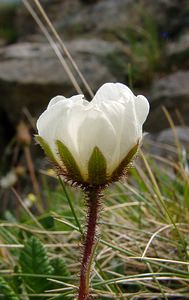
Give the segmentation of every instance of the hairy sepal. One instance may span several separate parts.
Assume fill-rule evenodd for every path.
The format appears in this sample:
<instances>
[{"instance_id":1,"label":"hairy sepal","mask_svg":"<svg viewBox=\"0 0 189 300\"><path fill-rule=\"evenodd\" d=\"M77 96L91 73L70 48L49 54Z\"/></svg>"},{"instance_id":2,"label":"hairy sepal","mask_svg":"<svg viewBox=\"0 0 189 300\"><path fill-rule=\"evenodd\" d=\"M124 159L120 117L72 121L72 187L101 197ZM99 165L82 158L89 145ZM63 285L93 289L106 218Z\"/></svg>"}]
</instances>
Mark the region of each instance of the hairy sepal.
<instances>
[{"instance_id":1,"label":"hairy sepal","mask_svg":"<svg viewBox=\"0 0 189 300\"><path fill-rule=\"evenodd\" d=\"M50 147L42 137L38 135L35 135L36 142L37 141L40 145L41 147L44 151L47 156L51 161L52 162L56 164L57 165L58 163Z\"/></svg>"},{"instance_id":2,"label":"hairy sepal","mask_svg":"<svg viewBox=\"0 0 189 300\"><path fill-rule=\"evenodd\" d=\"M67 178L78 184L82 183L84 181L81 174L78 166L73 156L69 150L61 141L57 140L56 143L58 149L58 153L63 164L66 168L67 172Z\"/></svg>"},{"instance_id":3,"label":"hairy sepal","mask_svg":"<svg viewBox=\"0 0 189 300\"><path fill-rule=\"evenodd\" d=\"M95 147L89 160L88 165L88 181L90 185L95 186L100 186L105 184L107 180L107 176L106 173L107 167L106 160L104 156L97 146Z\"/></svg>"},{"instance_id":4,"label":"hairy sepal","mask_svg":"<svg viewBox=\"0 0 189 300\"><path fill-rule=\"evenodd\" d=\"M119 165L113 173L111 177L111 180L112 182L117 181L119 180L121 176L123 176L128 169L134 158L137 153L139 146L139 141L129 152Z\"/></svg>"}]
</instances>

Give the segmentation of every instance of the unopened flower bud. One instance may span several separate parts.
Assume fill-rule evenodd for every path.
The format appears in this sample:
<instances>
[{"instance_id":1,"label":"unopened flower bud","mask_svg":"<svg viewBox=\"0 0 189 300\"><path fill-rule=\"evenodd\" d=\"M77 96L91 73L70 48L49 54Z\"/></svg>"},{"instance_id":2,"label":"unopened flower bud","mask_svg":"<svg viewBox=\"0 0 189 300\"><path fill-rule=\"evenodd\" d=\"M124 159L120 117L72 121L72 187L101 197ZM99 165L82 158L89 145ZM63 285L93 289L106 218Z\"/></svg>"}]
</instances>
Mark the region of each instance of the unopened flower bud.
<instances>
[{"instance_id":1,"label":"unopened flower bud","mask_svg":"<svg viewBox=\"0 0 189 300\"><path fill-rule=\"evenodd\" d=\"M48 156L66 178L84 186L103 186L110 182L118 180L122 176L135 155L142 139L142 126L149 112L149 104L146 98L140 95L136 97L128 87L119 83L106 83L99 89L91 102L86 101L82 95L77 95L68 99L62 96L58 96L52 99L44 113L39 118L37 122L38 135L36 138Z\"/></svg>"}]
</instances>

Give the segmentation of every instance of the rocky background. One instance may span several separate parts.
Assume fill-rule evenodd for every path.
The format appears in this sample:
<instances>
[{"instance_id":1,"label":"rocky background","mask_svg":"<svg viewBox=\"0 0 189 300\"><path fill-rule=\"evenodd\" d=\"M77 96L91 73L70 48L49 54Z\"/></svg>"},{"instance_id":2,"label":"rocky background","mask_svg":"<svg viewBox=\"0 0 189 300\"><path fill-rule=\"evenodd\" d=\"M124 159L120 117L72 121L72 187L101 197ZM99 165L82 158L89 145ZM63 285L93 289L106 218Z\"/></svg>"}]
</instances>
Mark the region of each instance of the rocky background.
<instances>
[{"instance_id":1,"label":"rocky background","mask_svg":"<svg viewBox=\"0 0 189 300\"><path fill-rule=\"evenodd\" d=\"M86 79L94 91L106 81L119 81L134 87L135 91L146 95L151 104L151 112L145 129L161 140L172 140L172 136L167 119L161 107L165 105L178 128L179 135L185 142L189 140L188 128L189 122L189 0L102 0L94 1L86 0L50 0L41 2L46 12L55 26ZM0 136L1 152L14 135L17 122L28 112L35 118L43 111L51 97L60 94L67 96L73 95L75 91L68 77L46 39L25 7L20 1L0 1ZM86 91L81 83L82 90Z\"/></svg>"}]
</instances>

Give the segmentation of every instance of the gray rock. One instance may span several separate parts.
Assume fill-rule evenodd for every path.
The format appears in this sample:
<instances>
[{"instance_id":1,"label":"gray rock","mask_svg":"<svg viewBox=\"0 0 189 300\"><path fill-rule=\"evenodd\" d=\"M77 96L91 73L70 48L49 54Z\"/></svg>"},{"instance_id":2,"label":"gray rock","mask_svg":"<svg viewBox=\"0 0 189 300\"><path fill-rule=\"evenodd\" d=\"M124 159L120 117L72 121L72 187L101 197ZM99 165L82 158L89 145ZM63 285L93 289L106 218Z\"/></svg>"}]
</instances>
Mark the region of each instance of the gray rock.
<instances>
[{"instance_id":1,"label":"gray rock","mask_svg":"<svg viewBox=\"0 0 189 300\"><path fill-rule=\"evenodd\" d=\"M82 6L81 2L78 0L55 0L51 1L45 0L47 1L43 0L39 2L41 3L45 11L55 27L59 27L59 24L63 23L63 19L66 23L67 18L81 10ZM19 39L21 41L44 41L44 37L41 31L28 10L23 3L18 6L17 12L17 16L15 24L15 27L18 33ZM30 5L37 11L36 5L35 5L34 1L30 1Z\"/></svg>"},{"instance_id":2,"label":"gray rock","mask_svg":"<svg viewBox=\"0 0 189 300\"><path fill-rule=\"evenodd\" d=\"M166 50L167 62L170 67L180 67L183 69L185 69L189 67L189 32L185 32L187 33L182 34L177 41L171 42L167 44Z\"/></svg>"},{"instance_id":3,"label":"gray rock","mask_svg":"<svg viewBox=\"0 0 189 300\"><path fill-rule=\"evenodd\" d=\"M144 138L143 143L144 148L146 152L160 157L164 159L168 159L173 161L177 161L182 159L182 162L185 163L186 167L188 167L188 162L187 152L189 149L189 127L185 126L186 127L180 126L175 126L174 131L170 128L163 130L157 134L149 134ZM169 166L164 163L162 164L163 168L167 167ZM179 149L178 151L178 147L179 145Z\"/></svg>"},{"instance_id":4,"label":"gray rock","mask_svg":"<svg viewBox=\"0 0 189 300\"><path fill-rule=\"evenodd\" d=\"M96 3L89 5L84 5L81 1L77 0L54 0L52 1L48 1L44 6L46 12L52 21L54 25L63 36L69 39L79 35L84 34L98 32L105 30L112 30L118 27L118 28L125 27L125 23L130 24L130 12L129 7L134 5L132 0L105 0L95 1ZM17 15L18 14L16 26L20 36L23 38L28 40L28 35L39 33L40 30L32 19L25 7L22 5L18 11ZM42 34L41 36L42 40L43 38Z\"/></svg>"},{"instance_id":5,"label":"gray rock","mask_svg":"<svg viewBox=\"0 0 189 300\"><path fill-rule=\"evenodd\" d=\"M153 99L153 101L166 100L171 105L169 106L174 105L173 101L169 98L175 99L174 98L179 100L182 98L188 98L189 92L189 86L188 82L189 78L189 71L185 72L184 71L180 71L178 72L177 72L167 76L155 81L152 87Z\"/></svg>"},{"instance_id":6,"label":"gray rock","mask_svg":"<svg viewBox=\"0 0 189 300\"><path fill-rule=\"evenodd\" d=\"M189 18L188 12L189 14L189 9L188 0L159 0L155 1L147 0L140 0L142 1L138 1L142 4L143 12L144 10L146 14L149 14L157 25L159 29L163 36L166 35L169 37L174 37L178 35L178 33L185 29L187 30L188 26Z\"/></svg>"},{"instance_id":7,"label":"gray rock","mask_svg":"<svg viewBox=\"0 0 189 300\"><path fill-rule=\"evenodd\" d=\"M156 23L162 34L167 33L173 35L184 28L187 28L188 22L188 15L189 9L188 4L188 0L182 0L182 6L180 0L158 0L154 1L150 0L107 0L99 0L90 5L84 5L80 0L54 0L45 2L45 0L43 5L48 15L59 32L69 39L79 35L95 34L100 35L104 34L108 39L111 32L115 35L119 34L118 30L123 31L134 23L141 27L141 16L147 15L151 17ZM17 29L20 35L27 38L31 33L35 34L40 31L35 24L26 9L22 6L18 12L17 25Z\"/></svg>"},{"instance_id":8,"label":"gray rock","mask_svg":"<svg viewBox=\"0 0 189 300\"><path fill-rule=\"evenodd\" d=\"M85 34L91 32L102 33L113 32L111 33L119 34L118 30L123 31L134 24L140 26L141 26L142 22L144 16L150 17L157 25L157 27L161 29L162 33L165 31L171 33L183 24L185 19L187 19L187 0L182 0L182 6L179 0L158 0L154 1L148 0L139 0L135 1L129 0L102 0L93 5L81 7L79 13L75 12L68 18L59 23L60 25L60 30L65 34ZM168 18L170 22L167 22Z\"/></svg>"},{"instance_id":9,"label":"gray rock","mask_svg":"<svg viewBox=\"0 0 189 300\"><path fill-rule=\"evenodd\" d=\"M118 1L111 0L107 1L103 0L96 3L96 5L83 7L79 14L78 13L69 18L68 22L63 22L62 27L62 31L66 33L66 34L70 32L74 34L78 32L79 30L84 33L92 31L97 31L97 32L105 30L115 30L115 28L125 28L126 23L130 22L128 18L130 12L129 7L133 1L131 0L116 0Z\"/></svg>"},{"instance_id":10,"label":"gray rock","mask_svg":"<svg viewBox=\"0 0 189 300\"><path fill-rule=\"evenodd\" d=\"M167 108L175 123L175 125L180 125L180 120L178 120L178 115L176 111L179 111L185 123L189 125L189 120L188 116L189 110L189 71L180 71L170 75L154 81L149 98L151 102L151 113L148 118L147 125L148 128L151 128L152 131L159 131L169 126L167 119L164 114L161 107L162 105Z\"/></svg>"},{"instance_id":11,"label":"gray rock","mask_svg":"<svg viewBox=\"0 0 189 300\"><path fill-rule=\"evenodd\" d=\"M128 50L126 29L129 25L135 28L141 28L141 20L144 13L157 23L158 30L176 36L185 28L188 21L188 0L159 0L155 1L149 0L101 0L89 5L84 5L80 0L54 0L52 1L42 1L43 7L57 29L67 40L66 44L81 70L94 91L106 81L122 81L126 83L128 63ZM61 65L51 49L46 43L45 39L32 18L24 7L20 5L18 11L16 27L20 36L18 44L0 48L0 90L1 96L0 109L12 125L18 119L23 106L27 106L30 112L36 116L43 110L50 98L57 94L62 94L69 96L75 93L72 85ZM151 132L161 130L169 125L160 107L164 105L168 108L177 124L175 109L179 109L186 123L188 124L189 100L189 71L176 73L154 81L151 92L148 97L151 101L151 113L148 120L146 129ZM188 46L188 39L180 38L178 42L169 44L167 51L169 57L181 57ZM119 45L118 39L122 40L123 45Z\"/></svg>"},{"instance_id":12,"label":"gray rock","mask_svg":"<svg viewBox=\"0 0 189 300\"><path fill-rule=\"evenodd\" d=\"M169 128L162 131L157 135L156 141L165 144L172 145L176 145L176 140L177 138L182 146L189 147L189 127L175 126L174 131L175 129L175 133L174 134L173 129Z\"/></svg>"},{"instance_id":13,"label":"gray rock","mask_svg":"<svg viewBox=\"0 0 189 300\"><path fill-rule=\"evenodd\" d=\"M96 38L86 39L81 38L77 38L66 43L67 44L69 49L71 50L73 55L75 55L78 53L87 53L92 55L96 55L105 56L120 49L120 52L122 49L121 44L114 42L107 42L107 41Z\"/></svg>"},{"instance_id":14,"label":"gray rock","mask_svg":"<svg viewBox=\"0 0 189 300\"><path fill-rule=\"evenodd\" d=\"M18 120L23 107L26 106L32 114L37 116L46 106L50 98L58 94L62 94L66 96L70 96L76 93L65 71L49 45L41 43L36 44L30 43L21 43L6 47L0 50L0 90L1 96L0 109L6 114L11 122ZM77 63L81 71L94 91L103 83L109 81L115 81L114 77L109 71L107 67L103 62L103 58L114 51L117 46L104 41L96 39L88 40L83 40L79 39L67 43L67 46ZM76 75L77 80L81 83L78 78L78 75Z\"/></svg>"}]
</instances>

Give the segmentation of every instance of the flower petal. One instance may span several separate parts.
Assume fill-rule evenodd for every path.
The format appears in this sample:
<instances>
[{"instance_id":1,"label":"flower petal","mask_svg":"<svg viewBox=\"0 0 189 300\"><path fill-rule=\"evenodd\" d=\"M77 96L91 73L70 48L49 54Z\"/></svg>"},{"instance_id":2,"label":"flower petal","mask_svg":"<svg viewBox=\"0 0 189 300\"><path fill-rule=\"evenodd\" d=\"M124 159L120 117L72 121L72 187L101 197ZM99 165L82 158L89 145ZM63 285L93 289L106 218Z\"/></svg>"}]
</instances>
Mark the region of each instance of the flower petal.
<instances>
[{"instance_id":1,"label":"flower petal","mask_svg":"<svg viewBox=\"0 0 189 300\"><path fill-rule=\"evenodd\" d=\"M79 152L80 164L84 171L86 177L88 174L88 162L95 147L98 147L104 156L108 163L107 168L107 173L110 173L110 162L112 158L112 154L115 150L115 146L117 143L117 136L115 131L111 123L106 116L102 110L92 106L84 112L85 116L81 125L78 132L78 140Z\"/></svg>"},{"instance_id":2,"label":"flower petal","mask_svg":"<svg viewBox=\"0 0 189 300\"><path fill-rule=\"evenodd\" d=\"M141 140L142 136L142 127L139 123L136 116L134 101L133 103L131 100L125 108L124 113L124 118L122 126L122 130L119 143L120 143L120 150L119 161L121 162L127 155L132 148Z\"/></svg>"},{"instance_id":3,"label":"flower petal","mask_svg":"<svg viewBox=\"0 0 189 300\"><path fill-rule=\"evenodd\" d=\"M76 103L77 102L81 102L81 101L85 103L87 102L88 104L88 101L84 100L84 95L80 94L79 95L75 95L69 98L67 98L61 95L59 95L51 99L47 107L47 109L48 109L54 105L61 101L65 101L66 99L66 101L71 100L71 101Z\"/></svg>"},{"instance_id":4,"label":"flower petal","mask_svg":"<svg viewBox=\"0 0 189 300\"><path fill-rule=\"evenodd\" d=\"M51 106L52 106L56 104L60 101L63 101L67 99L63 96L59 95L51 99L47 107L48 110Z\"/></svg>"},{"instance_id":5,"label":"flower petal","mask_svg":"<svg viewBox=\"0 0 189 300\"><path fill-rule=\"evenodd\" d=\"M67 99L76 103L77 102L82 102L87 100L84 100L84 95L82 94L78 94L80 95L75 95Z\"/></svg>"},{"instance_id":6,"label":"flower petal","mask_svg":"<svg viewBox=\"0 0 189 300\"><path fill-rule=\"evenodd\" d=\"M148 115L150 107L149 104L148 100L143 96L142 95L138 95L136 98L135 103L136 114L139 121L141 125L144 123Z\"/></svg>"},{"instance_id":7,"label":"flower petal","mask_svg":"<svg viewBox=\"0 0 189 300\"><path fill-rule=\"evenodd\" d=\"M71 102L67 100L62 100L64 101L59 101L50 106L47 110L42 113L37 122L37 127L39 135L46 141L51 148L56 158L58 159L56 143L56 140L59 138L60 130L62 131L62 127L64 128L65 136L64 138L67 139L66 129L67 123L67 117L71 106Z\"/></svg>"},{"instance_id":8,"label":"flower petal","mask_svg":"<svg viewBox=\"0 0 189 300\"><path fill-rule=\"evenodd\" d=\"M110 101L128 100L134 96L132 92L126 85L119 83L107 83L101 86L95 95L93 99L93 102Z\"/></svg>"},{"instance_id":9,"label":"flower petal","mask_svg":"<svg viewBox=\"0 0 189 300\"><path fill-rule=\"evenodd\" d=\"M109 102L110 101L103 101L105 102L100 102L98 103L98 107L102 110L113 127L116 134L117 139L117 143L115 143L114 148L111 155L111 159L109 162L109 169L112 170L116 168L119 163L120 149L120 143L121 135L123 128L123 124L125 116L125 107L122 103L113 101Z\"/></svg>"}]
</instances>

